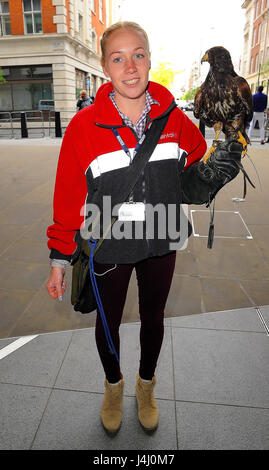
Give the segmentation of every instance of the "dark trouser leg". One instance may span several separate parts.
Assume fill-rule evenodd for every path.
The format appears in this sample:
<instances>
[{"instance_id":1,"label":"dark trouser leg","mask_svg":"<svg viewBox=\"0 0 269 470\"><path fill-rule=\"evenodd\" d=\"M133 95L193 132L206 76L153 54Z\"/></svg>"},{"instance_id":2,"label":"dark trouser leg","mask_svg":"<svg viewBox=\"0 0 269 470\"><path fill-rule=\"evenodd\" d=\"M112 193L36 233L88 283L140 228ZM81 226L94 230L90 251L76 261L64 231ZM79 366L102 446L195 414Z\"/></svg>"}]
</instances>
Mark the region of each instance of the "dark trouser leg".
<instances>
[{"instance_id":1,"label":"dark trouser leg","mask_svg":"<svg viewBox=\"0 0 269 470\"><path fill-rule=\"evenodd\" d=\"M120 345L119 330L131 274L133 269L133 265L118 265L116 268L108 272L103 276L96 275L97 283L108 326L112 340L119 358L120 356ZM114 354L111 354L109 350L102 321L99 312L96 319L95 337L98 351L108 382L115 383L121 379L121 375L120 366ZM95 262L94 267L95 273L102 274L115 266L99 264Z\"/></svg>"},{"instance_id":2,"label":"dark trouser leg","mask_svg":"<svg viewBox=\"0 0 269 470\"><path fill-rule=\"evenodd\" d=\"M176 252L172 252L165 256L150 258L141 262L136 264L136 273L138 282L139 294L139 309L141 321L140 339L141 349L141 354L139 374L142 379L151 380L154 374L162 344L164 329L163 325L164 311L165 306L171 285L173 275L175 266Z\"/></svg>"}]
</instances>

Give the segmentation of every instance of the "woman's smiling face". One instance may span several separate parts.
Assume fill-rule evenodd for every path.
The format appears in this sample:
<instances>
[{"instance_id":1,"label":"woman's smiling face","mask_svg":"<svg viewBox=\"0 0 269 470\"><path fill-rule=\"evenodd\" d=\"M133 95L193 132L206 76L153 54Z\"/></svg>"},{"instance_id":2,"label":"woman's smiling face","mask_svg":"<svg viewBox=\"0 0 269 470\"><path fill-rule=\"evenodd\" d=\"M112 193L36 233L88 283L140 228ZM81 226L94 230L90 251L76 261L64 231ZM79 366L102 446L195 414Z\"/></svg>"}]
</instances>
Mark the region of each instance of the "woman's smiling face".
<instances>
[{"instance_id":1,"label":"woman's smiling face","mask_svg":"<svg viewBox=\"0 0 269 470\"><path fill-rule=\"evenodd\" d=\"M148 77L150 66L150 55L145 40L141 34L130 28L128 29L121 29L114 32L108 40L106 45L105 62L103 69L106 76L110 78L114 87L115 93L115 97L121 100L130 99L135 99L141 97L145 92L148 82Z\"/></svg>"}]
</instances>

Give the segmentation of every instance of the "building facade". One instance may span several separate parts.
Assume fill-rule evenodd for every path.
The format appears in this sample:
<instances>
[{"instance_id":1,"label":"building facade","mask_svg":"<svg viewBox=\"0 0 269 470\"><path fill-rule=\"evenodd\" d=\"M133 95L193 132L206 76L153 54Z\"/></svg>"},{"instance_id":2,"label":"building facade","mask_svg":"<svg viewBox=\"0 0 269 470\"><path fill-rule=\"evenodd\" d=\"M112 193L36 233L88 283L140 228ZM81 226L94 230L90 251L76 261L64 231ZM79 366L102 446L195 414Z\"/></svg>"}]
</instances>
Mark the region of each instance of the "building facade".
<instances>
[{"instance_id":1,"label":"building facade","mask_svg":"<svg viewBox=\"0 0 269 470\"><path fill-rule=\"evenodd\" d=\"M76 102L81 89L86 89L91 97L95 95L99 86L107 80L100 64L100 40L104 31L109 24L110 10L113 4L113 0L0 0L0 69L6 82L0 86L0 111L32 110L39 109L41 100L54 100L55 110L76 110Z\"/></svg>"},{"instance_id":2,"label":"building facade","mask_svg":"<svg viewBox=\"0 0 269 470\"><path fill-rule=\"evenodd\" d=\"M245 9L246 21L244 29L244 42L243 51L241 59L240 70L241 75L246 78L251 88L253 94L256 90L257 86L262 85L264 86L266 92L268 93L269 81L269 0L245 0L242 6Z\"/></svg>"}]
</instances>

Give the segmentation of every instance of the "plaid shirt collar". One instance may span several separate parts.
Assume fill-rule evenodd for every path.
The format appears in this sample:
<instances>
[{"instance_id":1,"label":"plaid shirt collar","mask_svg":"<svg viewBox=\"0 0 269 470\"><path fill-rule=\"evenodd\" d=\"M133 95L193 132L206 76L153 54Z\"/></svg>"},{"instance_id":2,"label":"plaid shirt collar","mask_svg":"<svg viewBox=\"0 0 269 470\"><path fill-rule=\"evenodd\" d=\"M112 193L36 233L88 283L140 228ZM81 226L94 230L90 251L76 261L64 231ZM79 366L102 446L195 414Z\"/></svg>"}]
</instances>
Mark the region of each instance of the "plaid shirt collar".
<instances>
[{"instance_id":1,"label":"plaid shirt collar","mask_svg":"<svg viewBox=\"0 0 269 470\"><path fill-rule=\"evenodd\" d=\"M143 111L136 124L133 123L125 114L120 111L116 103L115 98L115 91L113 90L109 95L109 96L120 115L125 124L129 127L133 129L138 137L139 138L141 138L145 129L147 116L150 111L153 104L157 104L160 105L159 101L154 100L150 93L146 89L146 98L145 107Z\"/></svg>"}]
</instances>

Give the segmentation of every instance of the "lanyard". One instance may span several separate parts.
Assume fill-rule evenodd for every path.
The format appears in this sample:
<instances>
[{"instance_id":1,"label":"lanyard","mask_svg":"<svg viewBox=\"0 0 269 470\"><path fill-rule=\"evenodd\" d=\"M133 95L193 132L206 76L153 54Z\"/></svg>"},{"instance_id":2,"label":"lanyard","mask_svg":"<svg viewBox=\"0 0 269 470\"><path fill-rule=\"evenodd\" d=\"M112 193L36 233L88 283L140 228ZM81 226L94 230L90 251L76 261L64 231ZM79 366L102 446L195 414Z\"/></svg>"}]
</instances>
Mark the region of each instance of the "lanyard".
<instances>
[{"instance_id":1,"label":"lanyard","mask_svg":"<svg viewBox=\"0 0 269 470\"><path fill-rule=\"evenodd\" d=\"M129 158L131 163L133 160L129 149L122 138L118 132L119 131L115 128L113 128L111 129L118 141L122 148ZM137 153L141 147L143 143L147 133L150 128L152 124L152 122L151 120L148 127L141 137L137 143L135 148L134 151L133 158L134 158Z\"/></svg>"}]
</instances>

